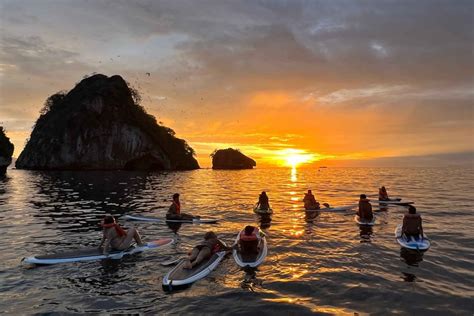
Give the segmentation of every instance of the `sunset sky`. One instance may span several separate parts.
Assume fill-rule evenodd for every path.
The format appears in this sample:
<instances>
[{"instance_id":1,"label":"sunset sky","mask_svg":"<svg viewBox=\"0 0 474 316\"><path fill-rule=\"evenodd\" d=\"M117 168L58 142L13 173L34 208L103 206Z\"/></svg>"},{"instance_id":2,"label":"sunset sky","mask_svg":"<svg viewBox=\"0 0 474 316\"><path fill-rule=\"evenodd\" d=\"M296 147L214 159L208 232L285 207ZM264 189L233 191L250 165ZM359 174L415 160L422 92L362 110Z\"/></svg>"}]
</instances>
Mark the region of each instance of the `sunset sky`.
<instances>
[{"instance_id":1,"label":"sunset sky","mask_svg":"<svg viewBox=\"0 0 474 316\"><path fill-rule=\"evenodd\" d=\"M401 165L416 161L474 161L474 1L162 1L0 0L1 45L0 56L0 125L4 125L15 146L15 156L19 155L46 98L57 91L70 89L86 75L96 72L108 75L120 74L142 93L144 107L160 121L175 130L178 137L186 139L195 150L202 168L210 165L209 154L216 148L234 147L257 160L257 166L288 165L306 162L333 166L379 164L391 157Z\"/></svg>"}]
</instances>

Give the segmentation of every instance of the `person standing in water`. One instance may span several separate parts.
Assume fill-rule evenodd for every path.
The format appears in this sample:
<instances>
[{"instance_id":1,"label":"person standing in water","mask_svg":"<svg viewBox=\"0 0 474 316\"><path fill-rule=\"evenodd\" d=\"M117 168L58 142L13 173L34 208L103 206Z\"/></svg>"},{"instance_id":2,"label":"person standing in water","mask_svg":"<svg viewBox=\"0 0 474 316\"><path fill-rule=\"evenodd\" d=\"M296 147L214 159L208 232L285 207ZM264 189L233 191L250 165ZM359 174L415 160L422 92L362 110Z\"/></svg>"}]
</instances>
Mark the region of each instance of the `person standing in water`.
<instances>
[{"instance_id":1,"label":"person standing in water","mask_svg":"<svg viewBox=\"0 0 474 316\"><path fill-rule=\"evenodd\" d=\"M409 207L408 205L408 213L405 214L403 219L402 234L403 236L404 234L407 238L414 237L418 237L419 235L423 236L422 220L420 215L416 213L416 209L414 206L410 205Z\"/></svg>"},{"instance_id":2,"label":"person standing in water","mask_svg":"<svg viewBox=\"0 0 474 316\"><path fill-rule=\"evenodd\" d=\"M195 218L194 216L188 214L182 213L181 212L181 206L179 198L180 197L179 193L175 193L172 198L173 198L173 200L166 215L166 219L169 220L191 220Z\"/></svg>"},{"instance_id":3,"label":"person standing in water","mask_svg":"<svg viewBox=\"0 0 474 316\"><path fill-rule=\"evenodd\" d=\"M373 219L373 215L372 206L364 193L360 195L359 205L357 213L360 219L371 222Z\"/></svg>"},{"instance_id":4,"label":"person standing in water","mask_svg":"<svg viewBox=\"0 0 474 316\"><path fill-rule=\"evenodd\" d=\"M270 208L269 203L269 199L265 191L261 191L263 192L259 195L259 200L256 205L256 208L262 210L269 210Z\"/></svg>"},{"instance_id":5,"label":"person standing in water","mask_svg":"<svg viewBox=\"0 0 474 316\"><path fill-rule=\"evenodd\" d=\"M316 200L314 195L313 195L311 190L308 190L303 199L304 205L305 210L316 210L320 209L320 203L317 201Z\"/></svg>"},{"instance_id":6,"label":"person standing in water","mask_svg":"<svg viewBox=\"0 0 474 316\"><path fill-rule=\"evenodd\" d=\"M131 228L125 231L121 226L117 224L115 218L112 216L106 216L102 221L101 225L103 228L103 236L99 248L103 250L103 254L106 255L112 250L125 250L131 246L133 241L135 241L139 247L144 245L141 239L139 232L135 228Z\"/></svg>"}]
</instances>

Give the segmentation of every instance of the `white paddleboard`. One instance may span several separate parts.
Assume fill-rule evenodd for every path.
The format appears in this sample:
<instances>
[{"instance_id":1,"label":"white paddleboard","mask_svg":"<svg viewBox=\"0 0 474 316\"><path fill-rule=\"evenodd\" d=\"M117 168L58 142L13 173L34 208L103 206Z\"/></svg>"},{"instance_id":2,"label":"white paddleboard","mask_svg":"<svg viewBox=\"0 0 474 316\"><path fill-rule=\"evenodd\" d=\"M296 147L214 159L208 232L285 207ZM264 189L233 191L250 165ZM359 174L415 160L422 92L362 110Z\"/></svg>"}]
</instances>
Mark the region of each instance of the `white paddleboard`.
<instances>
[{"instance_id":1,"label":"white paddleboard","mask_svg":"<svg viewBox=\"0 0 474 316\"><path fill-rule=\"evenodd\" d=\"M404 236L403 237L401 233L402 231L402 225L398 225L395 230L395 237L398 243L403 247L408 249L417 250L422 250L424 251L429 249L430 247L430 241L428 240L426 235L425 235L421 238L420 239L421 236L415 239L416 238L410 237L409 239Z\"/></svg>"},{"instance_id":2,"label":"white paddleboard","mask_svg":"<svg viewBox=\"0 0 474 316\"><path fill-rule=\"evenodd\" d=\"M387 204L402 205L414 204L414 202L412 201L388 201L374 200L370 200L371 203Z\"/></svg>"},{"instance_id":3,"label":"white paddleboard","mask_svg":"<svg viewBox=\"0 0 474 316\"><path fill-rule=\"evenodd\" d=\"M191 269L184 269L184 265L187 263L187 258L182 258L180 262L165 275L162 282L162 286L163 290L168 291L172 291L181 287L189 285L205 277L213 271L220 263L224 258L226 254L226 251L222 251L214 254L207 260L205 260L200 264L196 266Z\"/></svg>"},{"instance_id":4,"label":"white paddleboard","mask_svg":"<svg viewBox=\"0 0 474 316\"><path fill-rule=\"evenodd\" d=\"M149 250L156 249L172 244L175 240L171 238L164 238L146 243L146 245L141 247L134 246L122 251L115 250L110 252L108 255L104 255L102 250L97 247L93 248L87 248L70 251L56 253L47 255L43 255L24 258L22 261L28 263L42 265L46 265L85 261L90 261L106 259L120 259L124 256L142 252Z\"/></svg>"},{"instance_id":5,"label":"white paddleboard","mask_svg":"<svg viewBox=\"0 0 474 316\"><path fill-rule=\"evenodd\" d=\"M128 220L140 221L153 222L161 222L178 223L182 223L203 224L213 224L218 222L218 220L216 219L205 219L197 218L190 220L191 219L173 220L169 220L165 218L150 217L146 216L130 215L125 215L124 218Z\"/></svg>"},{"instance_id":6,"label":"white paddleboard","mask_svg":"<svg viewBox=\"0 0 474 316\"><path fill-rule=\"evenodd\" d=\"M376 218L374 215L372 221L367 221L360 219L358 215L355 215L354 220L356 223L360 225L371 226L375 225L376 219Z\"/></svg>"},{"instance_id":7,"label":"white paddleboard","mask_svg":"<svg viewBox=\"0 0 474 316\"><path fill-rule=\"evenodd\" d=\"M255 254L247 255L243 254L237 249L233 249L233 257L236 263L241 267L249 267L253 268L258 266L263 263L266 257L268 252L267 243L265 236L261 236L261 246L259 253ZM237 235L235 242L237 244L239 240L240 235L243 230Z\"/></svg>"},{"instance_id":8,"label":"white paddleboard","mask_svg":"<svg viewBox=\"0 0 474 316\"><path fill-rule=\"evenodd\" d=\"M308 212L330 212L347 211L353 209L359 205L355 204L353 205L344 206L338 207L333 207L317 209L313 210L309 210L303 209L303 211Z\"/></svg>"}]
</instances>

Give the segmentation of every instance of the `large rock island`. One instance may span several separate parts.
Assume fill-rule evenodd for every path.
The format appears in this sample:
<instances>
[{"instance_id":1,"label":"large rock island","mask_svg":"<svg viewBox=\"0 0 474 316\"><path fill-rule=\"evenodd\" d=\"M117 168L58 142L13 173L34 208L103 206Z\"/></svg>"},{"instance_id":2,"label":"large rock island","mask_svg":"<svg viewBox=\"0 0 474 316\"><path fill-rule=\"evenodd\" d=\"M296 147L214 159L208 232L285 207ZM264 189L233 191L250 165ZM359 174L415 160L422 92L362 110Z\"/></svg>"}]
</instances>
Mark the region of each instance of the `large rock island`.
<instances>
[{"instance_id":1,"label":"large rock island","mask_svg":"<svg viewBox=\"0 0 474 316\"><path fill-rule=\"evenodd\" d=\"M212 159L213 169L251 169L256 166L256 162L242 153L238 150L230 148L224 149L217 150L211 154Z\"/></svg>"},{"instance_id":2,"label":"large rock island","mask_svg":"<svg viewBox=\"0 0 474 316\"><path fill-rule=\"evenodd\" d=\"M11 164L12 160L12 156L14 151L14 146L10 141L8 137L6 136L4 128L0 125L0 175L1 175L5 174L7 167Z\"/></svg>"},{"instance_id":3,"label":"large rock island","mask_svg":"<svg viewBox=\"0 0 474 316\"><path fill-rule=\"evenodd\" d=\"M146 113L143 107L139 105L140 97L137 91L129 87L122 77L117 75L109 77L98 74L82 80L68 93L60 92L48 98L29 140L16 163L16 168L27 169L54 170L187 170L199 168L192 148L183 140L175 137L174 131L157 123L154 117Z\"/></svg>"}]
</instances>

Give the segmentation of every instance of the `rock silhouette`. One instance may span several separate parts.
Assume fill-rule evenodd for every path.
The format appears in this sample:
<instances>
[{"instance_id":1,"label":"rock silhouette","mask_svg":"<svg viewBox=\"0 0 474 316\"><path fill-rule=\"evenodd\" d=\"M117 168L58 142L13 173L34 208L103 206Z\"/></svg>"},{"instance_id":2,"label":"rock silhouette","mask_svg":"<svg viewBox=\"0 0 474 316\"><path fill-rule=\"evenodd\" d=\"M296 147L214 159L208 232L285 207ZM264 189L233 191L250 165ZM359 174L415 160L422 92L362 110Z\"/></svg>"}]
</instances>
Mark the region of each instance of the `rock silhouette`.
<instances>
[{"instance_id":1,"label":"rock silhouette","mask_svg":"<svg viewBox=\"0 0 474 316\"><path fill-rule=\"evenodd\" d=\"M1 175L5 174L7 167L11 164L12 160L12 156L14 151L14 146L10 141L8 137L6 136L4 128L0 125L0 175Z\"/></svg>"},{"instance_id":2,"label":"rock silhouette","mask_svg":"<svg viewBox=\"0 0 474 316\"><path fill-rule=\"evenodd\" d=\"M175 137L172 129L158 124L153 116L149 115L139 103L141 99L136 90L130 88L123 78L117 75L108 77L99 73L81 81L68 93L60 92L48 98L27 144L16 162L16 167L23 169L64 170L187 170L200 168L194 156L194 150L183 140Z\"/></svg>"},{"instance_id":3,"label":"rock silhouette","mask_svg":"<svg viewBox=\"0 0 474 316\"><path fill-rule=\"evenodd\" d=\"M226 149L222 149L218 150L211 154L212 160L212 169L251 169L256 166L256 162L242 153L238 150L230 148Z\"/></svg>"}]
</instances>

